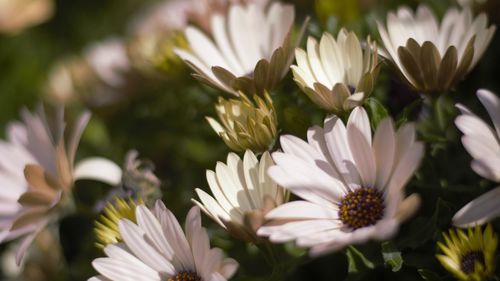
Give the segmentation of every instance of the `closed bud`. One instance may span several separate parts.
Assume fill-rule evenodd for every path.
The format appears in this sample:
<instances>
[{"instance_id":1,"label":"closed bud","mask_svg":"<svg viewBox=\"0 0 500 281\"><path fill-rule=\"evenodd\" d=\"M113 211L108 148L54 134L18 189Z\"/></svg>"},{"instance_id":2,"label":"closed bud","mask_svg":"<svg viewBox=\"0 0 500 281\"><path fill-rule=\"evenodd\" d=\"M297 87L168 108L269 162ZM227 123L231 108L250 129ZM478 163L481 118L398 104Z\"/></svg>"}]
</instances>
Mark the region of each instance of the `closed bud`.
<instances>
[{"instance_id":1,"label":"closed bud","mask_svg":"<svg viewBox=\"0 0 500 281\"><path fill-rule=\"evenodd\" d=\"M220 98L215 108L217 112L220 122L212 118L206 117L209 123L215 131L223 140L230 149L237 152L241 152L247 149L257 152L262 152L267 150L274 144L277 134L277 118L271 97L266 93L261 97L254 95L253 102L246 96L240 92L240 99L228 99Z\"/></svg>"}]
</instances>

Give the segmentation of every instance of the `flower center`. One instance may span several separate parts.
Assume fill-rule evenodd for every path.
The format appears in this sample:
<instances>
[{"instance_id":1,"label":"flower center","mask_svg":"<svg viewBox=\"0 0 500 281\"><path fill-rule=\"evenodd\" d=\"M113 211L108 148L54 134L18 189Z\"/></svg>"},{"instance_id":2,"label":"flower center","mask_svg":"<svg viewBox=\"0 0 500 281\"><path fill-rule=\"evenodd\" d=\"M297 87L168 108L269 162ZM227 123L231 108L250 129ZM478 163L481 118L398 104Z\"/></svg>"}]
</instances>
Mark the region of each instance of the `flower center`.
<instances>
[{"instance_id":1,"label":"flower center","mask_svg":"<svg viewBox=\"0 0 500 281\"><path fill-rule=\"evenodd\" d=\"M464 273L469 274L473 273L475 270L475 266L476 262L479 262L484 268L485 264L485 259L484 255L482 251L471 251L462 257L461 262L461 269Z\"/></svg>"},{"instance_id":2,"label":"flower center","mask_svg":"<svg viewBox=\"0 0 500 281\"><path fill-rule=\"evenodd\" d=\"M174 276L170 277L167 281L202 281L201 277L198 276L196 272L190 271L183 271L178 273Z\"/></svg>"},{"instance_id":3,"label":"flower center","mask_svg":"<svg viewBox=\"0 0 500 281\"><path fill-rule=\"evenodd\" d=\"M342 222L355 230L361 228L373 225L382 218L385 207L385 205L382 193L373 188L361 188L357 190L350 192L342 198L339 210L339 217Z\"/></svg>"}]
</instances>

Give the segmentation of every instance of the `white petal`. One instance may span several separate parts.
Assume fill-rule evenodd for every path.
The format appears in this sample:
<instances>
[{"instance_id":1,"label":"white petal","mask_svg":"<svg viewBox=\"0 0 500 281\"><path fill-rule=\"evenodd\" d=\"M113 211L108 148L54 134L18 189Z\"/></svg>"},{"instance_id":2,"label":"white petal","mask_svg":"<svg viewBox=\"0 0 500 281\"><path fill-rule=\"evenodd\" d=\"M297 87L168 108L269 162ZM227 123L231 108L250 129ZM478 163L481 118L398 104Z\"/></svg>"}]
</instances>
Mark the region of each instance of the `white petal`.
<instances>
[{"instance_id":1,"label":"white petal","mask_svg":"<svg viewBox=\"0 0 500 281\"><path fill-rule=\"evenodd\" d=\"M402 155L400 160L397 164L389 181L387 188L389 192L401 190L406 184L408 180L412 177L419 166L424 154L424 145L421 143L416 143L411 147Z\"/></svg>"},{"instance_id":2,"label":"white petal","mask_svg":"<svg viewBox=\"0 0 500 281\"><path fill-rule=\"evenodd\" d=\"M299 138L291 135L285 135L280 138L281 147L285 153L294 155L303 160L314 165L316 162L316 160L321 160L325 161L327 159L313 147L306 142Z\"/></svg>"},{"instance_id":3,"label":"white petal","mask_svg":"<svg viewBox=\"0 0 500 281\"><path fill-rule=\"evenodd\" d=\"M234 275L237 270L239 266L238 262L233 259L226 258L222 263L219 270L222 276L227 279L231 278Z\"/></svg>"},{"instance_id":4,"label":"white petal","mask_svg":"<svg viewBox=\"0 0 500 281\"><path fill-rule=\"evenodd\" d=\"M262 205L263 196L259 187L259 162L256 156L250 150L246 150L243 161L244 185L249 198L252 205L255 209L261 209Z\"/></svg>"},{"instance_id":5,"label":"white petal","mask_svg":"<svg viewBox=\"0 0 500 281\"><path fill-rule=\"evenodd\" d=\"M347 131L341 120L336 116L331 116L326 118L324 128L326 144L327 144L331 159L332 159L338 173L347 184L361 184L360 177L355 165L354 159L352 155L347 137Z\"/></svg>"},{"instance_id":6,"label":"white petal","mask_svg":"<svg viewBox=\"0 0 500 281\"><path fill-rule=\"evenodd\" d=\"M279 168L286 172L289 176L287 178L277 177L272 171L273 166L269 171L270 176L279 184L292 192L303 191L309 190L310 193L323 196L327 200L332 203L339 202L345 192L345 185L337 179L327 174L321 169L302 160L293 155L277 152L273 153L273 158Z\"/></svg>"},{"instance_id":7,"label":"white petal","mask_svg":"<svg viewBox=\"0 0 500 281\"><path fill-rule=\"evenodd\" d=\"M352 86L356 86L360 80L363 73L363 54L361 49L361 45L356 35L352 31L347 36L344 46L347 53L347 55L345 56L347 64L347 79L348 83Z\"/></svg>"},{"instance_id":8,"label":"white petal","mask_svg":"<svg viewBox=\"0 0 500 281\"><path fill-rule=\"evenodd\" d=\"M358 170L361 177L363 183L365 187L376 187L376 165L373 152L371 146L367 141L363 133L359 130L357 126L349 126L347 130L349 141L349 145Z\"/></svg>"},{"instance_id":9,"label":"white petal","mask_svg":"<svg viewBox=\"0 0 500 281\"><path fill-rule=\"evenodd\" d=\"M486 178L496 182L500 182L500 157L490 157L486 158L478 159L473 160L471 164L471 168L478 174Z\"/></svg>"},{"instance_id":10,"label":"white petal","mask_svg":"<svg viewBox=\"0 0 500 281\"><path fill-rule=\"evenodd\" d=\"M260 193L263 199L265 195L268 195L275 199L278 204L284 200L283 195L283 189L278 186L271 178L268 174L268 170L274 163L269 152L266 151L261 157L259 168L259 188L261 189Z\"/></svg>"},{"instance_id":11,"label":"white petal","mask_svg":"<svg viewBox=\"0 0 500 281\"><path fill-rule=\"evenodd\" d=\"M125 219L121 219L119 223L120 234L121 234L125 243L136 256L147 265L153 269L158 272L166 272L169 274L175 274L176 271L172 264L145 240L145 232L136 225L130 221Z\"/></svg>"},{"instance_id":12,"label":"white petal","mask_svg":"<svg viewBox=\"0 0 500 281\"><path fill-rule=\"evenodd\" d=\"M471 156L475 159L483 159L492 157L495 158L499 158L500 145L497 141L493 141L489 138L486 137L482 138L477 135L464 135L462 138L462 143ZM496 170L500 170L499 166Z\"/></svg>"},{"instance_id":13,"label":"white petal","mask_svg":"<svg viewBox=\"0 0 500 281\"><path fill-rule=\"evenodd\" d=\"M207 181L214 197L224 210L230 214L235 220L242 221L242 214L238 207L239 207L238 203L233 201L232 202L233 198L229 199L223 190L218 181L215 172L211 171L206 172Z\"/></svg>"},{"instance_id":14,"label":"white petal","mask_svg":"<svg viewBox=\"0 0 500 281\"><path fill-rule=\"evenodd\" d=\"M325 206L320 205L306 201L293 201L280 206L270 211L266 216L267 219L333 219L338 219L338 209L335 205Z\"/></svg>"},{"instance_id":15,"label":"white petal","mask_svg":"<svg viewBox=\"0 0 500 281\"><path fill-rule=\"evenodd\" d=\"M230 66L232 71L235 76L242 76L246 74L245 71L240 63L228 37L226 26L225 18L220 15L214 15L212 19L212 32L217 44L221 51L221 53L225 58L227 62Z\"/></svg>"},{"instance_id":16,"label":"white petal","mask_svg":"<svg viewBox=\"0 0 500 281\"><path fill-rule=\"evenodd\" d=\"M323 68L328 77L330 83L326 85L328 89L332 89L335 84L339 83L344 82L345 75L343 59L342 54L337 43L331 34L327 33L324 33L320 41L320 55Z\"/></svg>"},{"instance_id":17,"label":"white petal","mask_svg":"<svg viewBox=\"0 0 500 281\"><path fill-rule=\"evenodd\" d=\"M206 270L203 265L205 264L204 262L208 257L210 246L209 238L206 229L201 226L201 219L199 207L195 206L196 207L192 207L187 216L185 224L186 236L189 242L196 267L196 270L201 272L202 274L206 275Z\"/></svg>"},{"instance_id":18,"label":"white petal","mask_svg":"<svg viewBox=\"0 0 500 281\"><path fill-rule=\"evenodd\" d=\"M204 191L200 189L195 189L195 190L203 205L202 210L203 210L209 213L209 214L217 223L223 227L225 227L221 219L226 221L230 221L231 217L227 211L223 209L220 205L214 198ZM195 203L198 201L194 201ZM199 204L196 205L200 206Z\"/></svg>"},{"instance_id":19,"label":"white petal","mask_svg":"<svg viewBox=\"0 0 500 281\"><path fill-rule=\"evenodd\" d=\"M271 241L276 243L280 243L297 239L297 238L309 235L331 229L338 229L341 225L339 221L333 220L305 220L301 221L297 221L286 223L282 225L278 226L265 226L261 227L258 231L258 235L264 236L268 236Z\"/></svg>"},{"instance_id":20,"label":"white petal","mask_svg":"<svg viewBox=\"0 0 500 281\"><path fill-rule=\"evenodd\" d=\"M316 81L315 77L308 60L307 54L304 50L300 49L296 49L295 52L295 57L297 62L297 66L292 66L293 73L295 78L298 76L305 82L308 87L313 88Z\"/></svg>"},{"instance_id":21,"label":"white petal","mask_svg":"<svg viewBox=\"0 0 500 281\"><path fill-rule=\"evenodd\" d=\"M375 133L373 146L373 150L375 158L377 169L377 175L376 186L386 186L388 180L392 172L394 164L394 160L396 152L396 139L393 122L390 118L385 118L379 125Z\"/></svg>"},{"instance_id":22,"label":"white petal","mask_svg":"<svg viewBox=\"0 0 500 281\"><path fill-rule=\"evenodd\" d=\"M489 125L485 123L482 119L472 114L464 114L456 117L455 123L460 130L465 134L463 135L469 135L474 137L486 144L493 144L498 143L497 138L496 140L496 135Z\"/></svg>"},{"instance_id":23,"label":"white petal","mask_svg":"<svg viewBox=\"0 0 500 281\"><path fill-rule=\"evenodd\" d=\"M156 271L144 265L143 267L134 266L129 263L120 260L108 258L97 258L92 263L93 266L99 273L112 280L135 281L139 280L150 281L162 281L160 274Z\"/></svg>"},{"instance_id":24,"label":"white petal","mask_svg":"<svg viewBox=\"0 0 500 281\"><path fill-rule=\"evenodd\" d=\"M73 132L71 132L67 145L68 149L67 148L68 154L68 160L71 166L72 165L74 164L76 152L82 135L91 117L91 113L89 111L85 111L85 112L81 114L77 121L73 126ZM61 126L63 126L64 122L65 121L61 120ZM62 115L61 118L63 117Z\"/></svg>"},{"instance_id":25,"label":"white petal","mask_svg":"<svg viewBox=\"0 0 500 281\"><path fill-rule=\"evenodd\" d=\"M126 250L114 244L108 244L104 249L104 251L108 257L113 259L118 260L125 262L131 266L138 268L143 268L148 271L149 270L151 270L151 272L155 272L152 270L136 257L130 253Z\"/></svg>"},{"instance_id":26,"label":"white petal","mask_svg":"<svg viewBox=\"0 0 500 281\"><path fill-rule=\"evenodd\" d=\"M399 165L398 164L403 156L410 147L412 147L415 142L416 136L416 132L415 125L412 123L406 123L406 124L402 126L398 129L397 136L397 148L396 152L395 165Z\"/></svg>"},{"instance_id":27,"label":"white petal","mask_svg":"<svg viewBox=\"0 0 500 281\"><path fill-rule=\"evenodd\" d=\"M225 59L217 48L211 40L204 34L196 28L192 27L187 27L185 33L187 39L192 50L196 55L199 59L203 61L205 65L209 67L218 66L225 68L229 68L229 66Z\"/></svg>"},{"instance_id":28,"label":"white petal","mask_svg":"<svg viewBox=\"0 0 500 281\"><path fill-rule=\"evenodd\" d=\"M259 32L252 26L252 17L249 13L251 12L250 8L246 9L238 5L232 5L229 11L228 22L228 29L230 38L234 49L246 73L252 73L256 64L262 57L259 46L259 40L257 40L255 32Z\"/></svg>"},{"instance_id":29,"label":"white petal","mask_svg":"<svg viewBox=\"0 0 500 281\"><path fill-rule=\"evenodd\" d=\"M116 164L108 159L95 157L93 158L88 158L81 161L75 166L74 175L75 180L79 180L83 179L100 181L114 186L120 184L122 177L122 171L120 167Z\"/></svg>"},{"instance_id":30,"label":"white petal","mask_svg":"<svg viewBox=\"0 0 500 281\"><path fill-rule=\"evenodd\" d=\"M455 214L453 218L453 224L458 227L471 227L475 225L480 225L492 220L500 215L500 186L475 199L466 205Z\"/></svg>"},{"instance_id":31,"label":"white petal","mask_svg":"<svg viewBox=\"0 0 500 281\"><path fill-rule=\"evenodd\" d=\"M232 165L228 162L228 166L221 162L218 162L216 166L216 178L218 183L221 190L231 203L235 207L242 210L243 212L253 210L252 206L241 182L240 177L238 170L240 170L236 167L236 163Z\"/></svg>"},{"instance_id":32,"label":"white petal","mask_svg":"<svg viewBox=\"0 0 500 281\"><path fill-rule=\"evenodd\" d=\"M496 130L498 138L499 136L500 138L500 99L493 93L489 91L485 90L480 90L476 93L481 102L487 110L491 118Z\"/></svg>"},{"instance_id":33,"label":"white petal","mask_svg":"<svg viewBox=\"0 0 500 281\"><path fill-rule=\"evenodd\" d=\"M180 266L184 268L194 268L194 262L189 243L179 223L172 212L166 208L161 200L157 200L154 210L155 215L158 219L164 232L165 238L168 239L168 243L173 250L174 256L174 265Z\"/></svg>"},{"instance_id":34,"label":"white petal","mask_svg":"<svg viewBox=\"0 0 500 281\"><path fill-rule=\"evenodd\" d=\"M333 86L328 79L323 68L323 66L320 59L319 47L317 41L311 37L309 37L307 43L307 52L308 60L315 78L315 80L324 85L329 86L330 89Z\"/></svg>"},{"instance_id":35,"label":"white petal","mask_svg":"<svg viewBox=\"0 0 500 281\"><path fill-rule=\"evenodd\" d=\"M363 107L358 107L354 108L349 117L348 123L347 126L347 130L349 130L349 127L357 127L358 129L363 135L370 146L372 145L372 134L371 127L367 112L366 111Z\"/></svg>"},{"instance_id":36,"label":"white petal","mask_svg":"<svg viewBox=\"0 0 500 281\"><path fill-rule=\"evenodd\" d=\"M175 254L170 245L167 239L171 237L166 238L162 228L156 217L152 214L150 210L143 205L141 205L136 207L136 217L138 226L145 232L150 241L156 249L161 254L168 259L171 260Z\"/></svg>"}]
</instances>

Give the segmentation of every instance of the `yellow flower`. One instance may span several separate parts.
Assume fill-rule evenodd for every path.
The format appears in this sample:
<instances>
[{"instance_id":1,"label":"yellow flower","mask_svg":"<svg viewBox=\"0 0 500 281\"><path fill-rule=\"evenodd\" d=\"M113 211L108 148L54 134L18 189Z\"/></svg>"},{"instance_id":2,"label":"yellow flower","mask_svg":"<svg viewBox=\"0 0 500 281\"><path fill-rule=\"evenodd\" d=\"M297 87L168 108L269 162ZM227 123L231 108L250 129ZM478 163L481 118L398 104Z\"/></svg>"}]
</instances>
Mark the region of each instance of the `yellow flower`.
<instances>
[{"instance_id":1,"label":"yellow flower","mask_svg":"<svg viewBox=\"0 0 500 281\"><path fill-rule=\"evenodd\" d=\"M490 277L495 270L495 257L498 241L498 237L493 231L491 225L488 225L483 233L480 226L468 229L467 231L451 229L448 233L443 233L444 239L444 243L438 241L438 246L441 250L443 254L435 255L443 266L459 280L470 281L483 281Z\"/></svg>"},{"instance_id":2,"label":"yellow flower","mask_svg":"<svg viewBox=\"0 0 500 281\"><path fill-rule=\"evenodd\" d=\"M271 97L266 92L263 97L254 96L254 103L240 91L240 98L227 100L221 97L216 107L217 114L221 123L207 116L207 120L212 127L223 140L229 148L234 151L241 152L247 149L257 152L262 152L268 150L273 144L277 135L277 118Z\"/></svg>"},{"instance_id":3,"label":"yellow flower","mask_svg":"<svg viewBox=\"0 0 500 281\"><path fill-rule=\"evenodd\" d=\"M105 207L102 214L95 222L95 229L94 229L97 241L96 246L100 248L103 248L110 244L121 242L122 238L118 226L118 222L122 219L127 219L135 223L136 219L135 210L138 205L144 204L142 199L135 200L131 199L127 201L117 197L113 202L109 202Z\"/></svg>"}]
</instances>

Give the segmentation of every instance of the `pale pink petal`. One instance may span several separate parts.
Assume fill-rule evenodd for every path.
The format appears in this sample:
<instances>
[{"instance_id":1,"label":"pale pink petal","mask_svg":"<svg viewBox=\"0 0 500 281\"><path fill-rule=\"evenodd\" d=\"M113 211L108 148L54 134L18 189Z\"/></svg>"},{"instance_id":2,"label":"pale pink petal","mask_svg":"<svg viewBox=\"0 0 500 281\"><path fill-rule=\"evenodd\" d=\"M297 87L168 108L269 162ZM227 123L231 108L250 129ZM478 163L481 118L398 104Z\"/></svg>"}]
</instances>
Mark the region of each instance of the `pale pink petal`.
<instances>
[{"instance_id":1,"label":"pale pink petal","mask_svg":"<svg viewBox=\"0 0 500 281\"><path fill-rule=\"evenodd\" d=\"M195 266L189 243L179 223L172 212L168 210L161 200L157 200L154 209L154 213L160 224L163 230L165 237L164 239L168 239L168 244L172 251L171 255L175 258L172 262L176 265L179 265L186 268L194 268Z\"/></svg>"},{"instance_id":2,"label":"pale pink petal","mask_svg":"<svg viewBox=\"0 0 500 281\"><path fill-rule=\"evenodd\" d=\"M497 136L500 137L500 99L493 93L487 90L478 90L477 95L479 99L483 105L487 110L490 116L496 130Z\"/></svg>"},{"instance_id":3,"label":"pale pink petal","mask_svg":"<svg viewBox=\"0 0 500 281\"><path fill-rule=\"evenodd\" d=\"M458 227L471 227L475 225L480 225L490 221L496 217L500 216L500 187L498 187L480 196L469 203L462 208L454 215L453 220L453 224Z\"/></svg>"},{"instance_id":4,"label":"pale pink petal","mask_svg":"<svg viewBox=\"0 0 500 281\"><path fill-rule=\"evenodd\" d=\"M271 220L274 219L338 219L338 207L335 205L327 206L323 206L306 201L293 201L277 207L269 212L266 216L266 218Z\"/></svg>"},{"instance_id":5,"label":"pale pink petal","mask_svg":"<svg viewBox=\"0 0 500 281\"><path fill-rule=\"evenodd\" d=\"M141 266L134 265L124 261L116 259L108 258L98 258L92 262L93 267L101 274L106 277L112 280L129 281L135 281L139 280L150 281L162 281L160 274L156 271L150 268L145 265Z\"/></svg>"},{"instance_id":6,"label":"pale pink petal","mask_svg":"<svg viewBox=\"0 0 500 281\"><path fill-rule=\"evenodd\" d=\"M137 225L144 231L152 245L161 254L165 257L171 260L175 253L166 238L161 225L156 217L143 205L141 205L136 207L136 213Z\"/></svg>"},{"instance_id":7,"label":"pale pink petal","mask_svg":"<svg viewBox=\"0 0 500 281\"><path fill-rule=\"evenodd\" d=\"M270 169L268 173L277 183L294 193L298 190L313 190L318 194L325 197L325 199L332 203L339 202L342 197L343 197L345 188L342 182L327 174L322 170L301 160L293 155L277 152L273 153L273 158L278 167L288 174L287 178L280 177Z\"/></svg>"},{"instance_id":8,"label":"pale pink petal","mask_svg":"<svg viewBox=\"0 0 500 281\"><path fill-rule=\"evenodd\" d=\"M357 126L348 126L347 131L349 140L349 144L357 169L358 170L362 180L363 186L368 187L376 187L376 169L377 169L375 161L373 152L370 143L368 143L366 138Z\"/></svg>"},{"instance_id":9,"label":"pale pink petal","mask_svg":"<svg viewBox=\"0 0 500 281\"><path fill-rule=\"evenodd\" d=\"M341 120L336 116L330 116L325 119L324 128L325 136L325 140L329 150L331 159L333 160L334 165L344 181L348 184L361 184L361 180L354 162L354 159L352 155L347 137L347 131Z\"/></svg>"},{"instance_id":10,"label":"pale pink petal","mask_svg":"<svg viewBox=\"0 0 500 281\"><path fill-rule=\"evenodd\" d=\"M393 122L389 117L381 121L375 133L373 147L373 151L376 163L376 169L377 173L376 178L376 186L385 186L392 172L394 165L394 160L396 152L396 139Z\"/></svg>"},{"instance_id":11,"label":"pale pink petal","mask_svg":"<svg viewBox=\"0 0 500 281\"><path fill-rule=\"evenodd\" d=\"M163 256L155 249L144 239L145 233L142 229L130 221L125 219L121 219L119 223L120 234L122 235L123 239L132 252L136 256L147 265L153 269L159 272L166 272L170 274L175 274L175 269L171 262Z\"/></svg>"}]
</instances>

